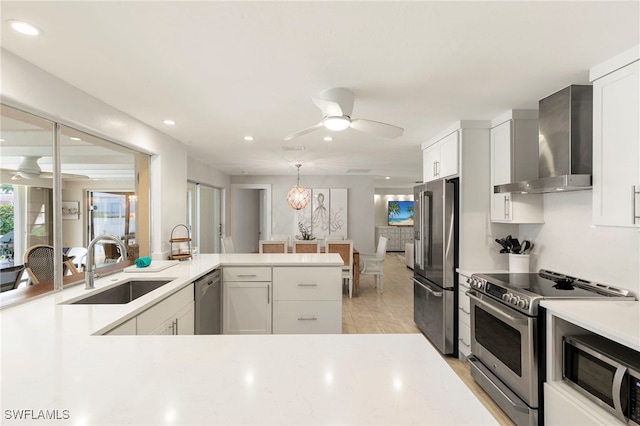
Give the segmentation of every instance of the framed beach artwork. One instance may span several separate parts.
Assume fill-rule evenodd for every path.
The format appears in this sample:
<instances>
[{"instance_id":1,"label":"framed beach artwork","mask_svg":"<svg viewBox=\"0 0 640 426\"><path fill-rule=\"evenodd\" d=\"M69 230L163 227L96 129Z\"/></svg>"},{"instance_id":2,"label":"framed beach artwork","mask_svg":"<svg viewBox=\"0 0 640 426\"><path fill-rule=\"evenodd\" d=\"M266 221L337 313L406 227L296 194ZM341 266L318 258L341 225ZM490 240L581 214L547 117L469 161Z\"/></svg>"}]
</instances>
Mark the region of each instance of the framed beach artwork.
<instances>
[{"instance_id":1,"label":"framed beach artwork","mask_svg":"<svg viewBox=\"0 0 640 426\"><path fill-rule=\"evenodd\" d=\"M61 201L62 211L62 220L75 220L79 219L79 201Z\"/></svg>"}]
</instances>

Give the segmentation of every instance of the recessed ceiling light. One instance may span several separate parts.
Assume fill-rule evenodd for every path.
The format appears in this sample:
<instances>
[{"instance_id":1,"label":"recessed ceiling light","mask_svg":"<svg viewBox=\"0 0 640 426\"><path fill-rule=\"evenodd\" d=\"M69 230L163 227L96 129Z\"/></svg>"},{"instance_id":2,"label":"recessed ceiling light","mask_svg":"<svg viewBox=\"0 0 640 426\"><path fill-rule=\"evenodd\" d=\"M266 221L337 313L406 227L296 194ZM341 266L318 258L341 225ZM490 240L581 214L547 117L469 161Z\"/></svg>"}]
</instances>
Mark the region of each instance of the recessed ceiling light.
<instances>
[{"instance_id":1,"label":"recessed ceiling light","mask_svg":"<svg viewBox=\"0 0 640 426\"><path fill-rule=\"evenodd\" d=\"M167 125L175 125L175 121L174 120L166 119L167 120L163 120L163 123Z\"/></svg>"},{"instance_id":2,"label":"recessed ceiling light","mask_svg":"<svg viewBox=\"0 0 640 426\"><path fill-rule=\"evenodd\" d=\"M41 31L36 27L31 24L22 21L11 19L6 21L8 22L12 29L24 35L35 36L40 35Z\"/></svg>"},{"instance_id":3,"label":"recessed ceiling light","mask_svg":"<svg viewBox=\"0 0 640 426\"><path fill-rule=\"evenodd\" d=\"M0 137L0 142L5 142L5 139L1 139Z\"/></svg>"},{"instance_id":4,"label":"recessed ceiling light","mask_svg":"<svg viewBox=\"0 0 640 426\"><path fill-rule=\"evenodd\" d=\"M386 180L390 180L392 178L390 176L386 176L385 178Z\"/></svg>"},{"instance_id":5,"label":"recessed ceiling light","mask_svg":"<svg viewBox=\"0 0 640 426\"><path fill-rule=\"evenodd\" d=\"M245 136L244 139L246 141L252 141L255 139L251 136Z\"/></svg>"},{"instance_id":6,"label":"recessed ceiling light","mask_svg":"<svg viewBox=\"0 0 640 426\"><path fill-rule=\"evenodd\" d=\"M76 141L80 141L81 139L77 137L70 137L70 139Z\"/></svg>"},{"instance_id":7,"label":"recessed ceiling light","mask_svg":"<svg viewBox=\"0 0 640 426\"><path fill-rule=\"evenodd\" d=\"M324 141L331 141L334 139L330 136L326 136L322 139L324 139Z\"/></svg>"}]
</instances>

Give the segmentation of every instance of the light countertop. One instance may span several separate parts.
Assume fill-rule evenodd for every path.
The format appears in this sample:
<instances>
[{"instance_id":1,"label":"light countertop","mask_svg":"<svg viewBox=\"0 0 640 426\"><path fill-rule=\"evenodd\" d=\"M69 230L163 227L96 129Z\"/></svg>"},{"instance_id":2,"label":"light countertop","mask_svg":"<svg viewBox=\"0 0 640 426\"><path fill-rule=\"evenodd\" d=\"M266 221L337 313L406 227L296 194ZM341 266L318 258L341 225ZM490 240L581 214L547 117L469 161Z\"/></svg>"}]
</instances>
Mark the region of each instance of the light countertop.
<instances>
[{"instance_id":1,"label":"light countertop","mask_svg":"<svg viewBox=\"0 0 640 426\"><path fill-rule=\"evenodd\" d=\"M543 300L540 305L556 316L636 350L640 352L640 301L609 301L561 300Z\"/></svg>"},{"instance_id":2,"label":"light countertop","mask_svg":"<svg viewBox=\"0 0 640 426\"><path fill-rule=\"evenodd\" d=\"M156 273L120 273L95 280L98 290L131 276L176 278L172 282L126 305L71 305L63 303L88 293L81 284L0 311L1 339L1 408L3 424L373 424L496 424L495 420L422 334L355 335L169 336L104 336L98 335L152 305L217 266L299 265L336 266L342 262L327 255L288 255L280 255L203 255ZM46 410L62 419L45 421L38 419ZM28 420L16 420L16 415L32 409Z\"/></svg>"}]
</instances>

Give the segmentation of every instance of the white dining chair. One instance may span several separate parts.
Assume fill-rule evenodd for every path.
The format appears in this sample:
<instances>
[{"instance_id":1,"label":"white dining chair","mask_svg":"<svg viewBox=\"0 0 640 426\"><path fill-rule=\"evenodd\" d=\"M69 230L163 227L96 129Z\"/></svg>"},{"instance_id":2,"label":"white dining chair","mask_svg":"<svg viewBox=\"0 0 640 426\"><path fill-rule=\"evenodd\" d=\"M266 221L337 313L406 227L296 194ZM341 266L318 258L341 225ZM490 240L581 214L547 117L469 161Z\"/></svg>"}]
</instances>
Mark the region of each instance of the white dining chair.
<instances>
[{"instance_id":1,"label":"white dining chair","mask_svg":"<svg viewBox=\"0 0 640 426\"><path fill-rule=\"evenodd\" d=\"M235 247L232 236L227 236L222 238L222 243L223 253L236 253Z\"/></svg>"},{"instance_id":2,"label":"white dining chair","mask_svg":"<svg viewBox=\"0 0 640 426\"><path fill-rule=\"evenodd\" d=\"M330 241L326 242L326 253L338 253L342 257L344 264L342 271L342 276L343 280L348 280L349 298L352 298L353 290L353 240L344 240L342 241Z\"/></svg>"},{"instance_id":3,"label":"white dining chair","mask_svg":"<svg viewBox=\"0 0 640 426\"><path fill-rule=\"evenodd\" d=\"M376 254L360 254L360 275L374 275L374 284L377 288L379 280L380 286L380 293L383 294L383 268L386 252L386 247L388 239L380 235L378 243Z\"/></svg>"}]
</instances>

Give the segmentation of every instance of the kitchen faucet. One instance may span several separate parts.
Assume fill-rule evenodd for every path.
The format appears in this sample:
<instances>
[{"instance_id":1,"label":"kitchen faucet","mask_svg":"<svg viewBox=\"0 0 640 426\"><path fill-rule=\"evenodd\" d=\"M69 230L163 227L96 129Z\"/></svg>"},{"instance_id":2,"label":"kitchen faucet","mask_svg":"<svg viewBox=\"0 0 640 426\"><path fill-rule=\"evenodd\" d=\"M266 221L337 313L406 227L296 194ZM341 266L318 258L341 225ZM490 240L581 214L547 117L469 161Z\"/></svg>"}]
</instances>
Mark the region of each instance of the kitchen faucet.
<instances>
[{"instance_id":1,"label":"kitchen faucet","mask_svg":"<svg viewBox=\"0 0 640 426\"><path fill-rule=\"evenodd\" d=\"M100 241L109 240L115 242L119 247L123 260L127 261L127 252L123 241L113 235L108 234L104 234L94 238L89 244L87 249L85 273L85 289L88 290L94 288L94 249L95 244Z\"/></svg>"}]
</instances>

